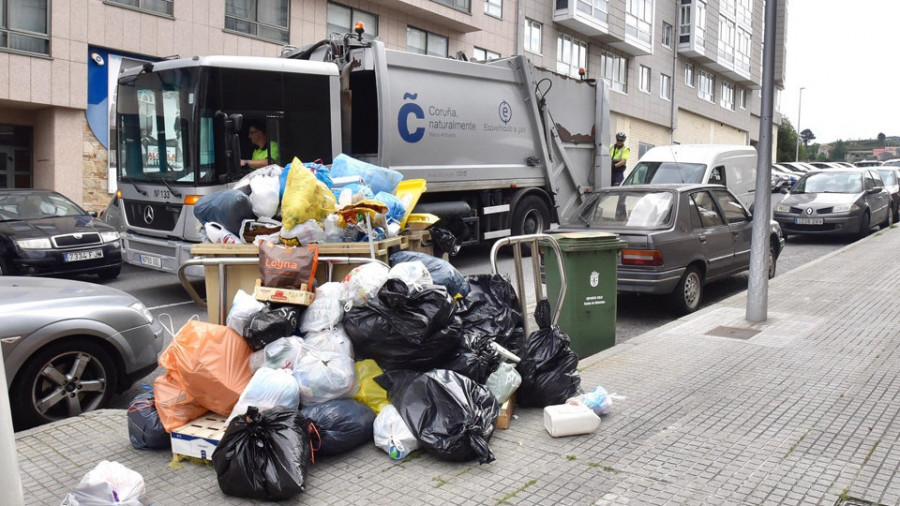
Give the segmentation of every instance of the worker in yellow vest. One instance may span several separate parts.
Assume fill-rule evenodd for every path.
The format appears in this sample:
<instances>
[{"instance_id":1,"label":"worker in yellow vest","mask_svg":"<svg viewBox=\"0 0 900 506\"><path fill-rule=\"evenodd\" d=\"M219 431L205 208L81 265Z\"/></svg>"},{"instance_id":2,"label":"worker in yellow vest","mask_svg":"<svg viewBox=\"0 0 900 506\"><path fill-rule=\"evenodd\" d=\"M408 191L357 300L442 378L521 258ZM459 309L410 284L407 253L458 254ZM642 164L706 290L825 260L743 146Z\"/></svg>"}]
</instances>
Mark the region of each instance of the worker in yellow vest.
<instances>
[{"instance_id":1,"label":"worker in yellow vest","mask_svg":"<svg viewBox=\"0 0 900 506\"><path fill-rule=\"evenodd\" d=\"M630 152L629 148L624 145L627 136L622 132L616 133L616 143L610 149L610 155L612 167L612 185L617 186L623 181L627 162Z\"/></svg>"}]
</instances>

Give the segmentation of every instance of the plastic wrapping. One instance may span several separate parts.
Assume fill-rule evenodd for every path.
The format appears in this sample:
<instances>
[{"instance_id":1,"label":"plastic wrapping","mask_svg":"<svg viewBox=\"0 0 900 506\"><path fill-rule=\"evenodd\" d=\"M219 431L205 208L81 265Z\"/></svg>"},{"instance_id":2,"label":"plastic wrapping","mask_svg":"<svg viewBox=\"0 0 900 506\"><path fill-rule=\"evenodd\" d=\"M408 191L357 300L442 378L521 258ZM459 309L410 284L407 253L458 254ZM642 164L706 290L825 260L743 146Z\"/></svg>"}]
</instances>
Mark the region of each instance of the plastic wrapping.
<instances>
[{"instance_id":1,"label":"plastic wrapping","mask_svg":"<svg viewBox=\"0 0 900 506\"><path fill-rule=\"evenodd\" d=\"M316 220L311 219L296 225L290 229L281 229L279 236L280 242L287 246L294 246L307 245L315 243L326 242L326 233Z\"/></svg>"},{"instance_id":2,"label":"plastic wrapping","mask_svg":"<svg viewBox=\"0 0 900 506\"><path fill-rule=\"evenodd\" d=\"M419 443L394 406L389 404L376 416L373 425L373 436L375 445L386 452L393 459L402 459L419 448Z\"/></svg>"},{"instance_id":3,"label":"plastic wrapping","mask_svg":"<svg viewBox=\"0 0 900 506\"><path fill-rule=\"evenodd\" d=\"M612 408L612 397L603 387L597 386L591 391L581 395L567 399L566 404L572 404L583 405L591 409L595 414L599 416L608 414Z\"/></svg>"},{"instance_id":4,"label":"plastic wrapping","mask_svg":"<svg viewBox=\"0 0 900 506\"><path fill-rule=\"evenodd\" d=\"M143 478L140 474L117 462L112 462L104 460L84 476L74 491L66 496L61 506L142 506L140 498L145 493L145 486Z\"/></svg>"},{"instance_id":5,"label":"plastic wrapping","mask_svg":"<svg viewBox=\"0 0 900 506\"><path fill-rule=\"evenodd\" d=\"M389 279L375 297L364 306L345 312L344 327L353 344L357 356L361 358L372 358L384 369L404 369L424 371L440 366L452 357L460 346L461 322L455 314L456 305L441 285L427 285L418 290L412 290L400 279Z\"/></svg>"},{"instance_id":6,"label":"plastic wrapping","mask_svg":"<svg viewBox=\"0 0 900 506\"><path fill-rule=\"evenodd\" d=\"M169 449L171 445L171 439L161 421L155 405L153 392L146 392L136 396L129 405L127 413L129 437L132 447L139 450Z\"/></svg>"},{"instance_id":7,"label":"plastic wrapping","mask_svg":"<svg viewBox=\"0 0 900 506\"><path fill-rule=\"evenodd\" d=\"M333 329L329 329L317 331L309 332L304 335L304 342L308 349L319 351L326 351L339 353L353 359L354 355L352 344L343 327L339 325Z\"/></svg>"},{"instance_id":8,"label":"plastic wrapping","mask_svg":"<svg viewBox=\"0 0 900 506\"><path fill-rule=\"evenodd\" d=\"M435 284L431 275L426 266L421 261L399 262L391 268L388 275L389 280L392 278L401 280L408 285L413 286L431 285Z\"/></svg>"},{"instance_id":9,"label":"plastic wrapping","mask_svg":"<svg viewBox=\"0 0 900 506\"><path fill-rule=\"evenodd\" d=\"M376 193L381 192L393 193L403 177L401 173L361 161L341 153L333 159L331 170L331 174L332 178L336 178L350 176L361 176L366 183L371 187L372 191Z\"/></svg>"},{"instance_id":10,"label":"plastic wrapping","mask_svg":"<svg viewBox=\"0 0 900 506\"><path fill-rule=\"evenodd\" d=\"M517 368L522 377L522 383L517 394L517 403L524 407L543 407L562 404L568 399L580 393L580 377L577 372L578 357L570 347L570 338L556 326L550 324L550 313L549 302L543 298L538 304L534 314L536 321L540 328L531 334L526 341L521 361Z\"/></svg>"},{"instance_id":11,"label":"plastic wrapping","mask_svg":"<svg viewBox=\"0 0 900 506\"><path fill-rule=\"evenodd\" d=\"M264 367L256 371L251 380L242 393L226 422L230 422L234 417L245 414L250 406L254 406L261 412L279 406L298 409L300 402L299 388L289 369L272 369Z\"/></svg>"},{"instance_id":12,"label":"plastic wrapping","mask_svg":"<svg viewBox=\"0 0 900 506\"><path fill-rule=\"evenodd\" d=\"M249 364L250 370L254 372L263 367L267 367L273 369L288 369L292 370L299 361L305 350L303 339L296 336L287 336L274 341L265 346L262 350L255 351L250 355Z\"/></svg>"},{"instance_id":13,"label":"plastic wrapping","mask_svg":"<svg viewBox=\"0 0 900 506\"><path fill-rule=\"evenodd\" d=\"M201 197L194 206L194 215L201 223L214 222L221 224L225 229L234 233L239 232L243 220L255 218L249 197L238 189L229 189L215 192Z\"/></svg>"},{"instance_id":14,"label":"plastic wrapping","mask_svg":"<svg viewBox=\"0 0 900 506\"><path fill-rule=\"evenodd\" d=\"M333 282L321 284L316 290L314 300L301 315L299 329L303 333L318 331L335 328L341 322L344 312L341 300L345 289L341 283Z\"/></svg>"},{"instance_id":15,"label":"plastic wrapping","mask_svg":"<svg viewBox=\"0 0 900 506\"><path fill-rule=\"evenodd\" d=\"M425 373L402 371L387 372L376 380L388 390L389 398L421 445L430 453L443 460L462 461L477 459L483 464L495 460L488 443L494 431L500 407L495 397L486 388L455 372L442 369L436 369Z\"/></svg>"},{"instance_id":16,"label":"plastic wrapping","mask_svg":"<svg viewBox=\"0 0 900 506\"><path fill-rule=\"evenodd\" d=\"M302 405L307 405L339 398L351 398L356 392L358 386L353 358L340 353L307 349L294 370L293 376L299 385Z\"/></svg>"},{"instance_id":17,"label":"plastic wrapping","mask_svg":"<svg viewBox=\"0 0 900 506\"><path fill-rule=\"evenodd\" d=\"M392 219L401 222L406 214L406 209L403 203L396 195L382 191L375 194L374 199L383 203L388 206L388 213L385 215L388 220Z\"/></svg>"},{"instance_id":18,"label":"plastic wrapping","mask_svg":"<svg viewBox=\"0 0 900 506\"><path fill-rule=\"evenodd\" d=\"M374 411L363 403L350 399L336 399L305 407L300 411L305 417L309 418L315 427L320 437L321 443L316 453L325 456L341 454L372 441L373 437L373 425L376 415Z\"/></svg>"},{"instance_id":19,"label":"plastic wrapping","mask_svg":"<svg viewBox=\"0 0 900 506\"><path fill-rule=\"evenodd\" d=\"M193 396L186 392L182 382L180 373L173 370L157 377L154 381L154 397L156 410L164 429L168 432L182 426L206 413L208 409L199 404Z\"/></svg>"},{"instance_id":20,"label":"plastic wrapping","mask_svg":"<svg viewBox=\"0 0 900 506\"><path fill-rule=\"evenodd\" d=\"M265 307L264 303L257 300L251 295L244 291L239 289L235 295L226 320L226 325L235 330L238 334L243 335L245 331L246 326L254 315L259 312Z\"/></svg>"},{"instance_id":21,"label":"plastic wrapping","mask_svg":"<svg viewBox=\"0 0 900 506\"><path fill-rule=\"evenodd\" d=\"M167 374L178 373L183 390L193 396L196 403L223 416L228 416L252 376L248 366L251 350L244 341L233 329L223 326L192 320L183 327L159 357L159 365L167 369ZM155 389L157 396L157 406L167 430L171 427L163 417L161 407L162 394L158 385Z\"/></svg>"},{"instance_id":22,"label":"plastic wrapping","mask_svg":"<svg viewBox=\"0 0 900 506\"><path fill-rule=\"evenodd\" d=\"M309 421L296 409L277 407L264 412L251 408L246 415L238 416L232 420L213 454L212 459L220 489L227 495L265 500L278 500L291 498L304 490L312 454L309 439Z\"/></svg>"},{"instance_id":23,"label":"plastic wrapping","mask_svg":"<svg viewBox=\"0 0 900 506\"><path fill-rule=\"evenodd\" d=\"M344 287L344 292L345 310L349 311L350 307L359 307L364 305L367 301L376 297L379 291L388 277L389 268L382 264L374 263L367 263L355 268L349 273L345 277L343 281Z\"/></svg>"},{"instance_id":24,"label":"plastic wrapping","mask_svg":"<svg viewBox=\"0 0 900 506\"><path fill-rule=\"evenodd\" d=\"M405 262L420 261L427 267L435 284L441 285L447 288L448 293L454 297L459 294L465 297L469 292L468 284L466 280L459 271L448 262L442 259L424 253L412 251L401 251L390 255L390 262L394 264Z\"/></svg>"},{"instance_id":25,"label":"plastic wrapping","mask_svg":"<svg viewBox=\"0 0 900 506\"><path fill-rule=\"evenodd\" d=\"M331 190L308 170L301 170L291 169L288 174L285 189L282 200L282 222L285 229L289 230L298 224L311 219L320 221L336 210L336 200ZM300 164L298 159L294 158L290 166L299 168Z\"/></svg>"},{"instance_id":26,"label":"plastic wrapping","mask_svg":"<svg viewBox=\"0 0 900 506\"><path fill-rule=\"evenodd\" d=\"M385 407L390 405L386 390L374 380L378 376L384 373L374 360L370 359L355 362L355 368L359 386L357 393L352 397L356 400L362 402L371 408L378 415Z\"/></svg>"},{"instance_id":27,"label":"plastic wrapping","mask_svg":"<svg viewBox=\"0 0 900 506\"><path fill-rule=\"evenodd\" d=\"M510 282L500 274L471 275L466 278L470 291L462 301L459 313L466 334L478 333L489 336L497 343L517 356L521 354L524 343L524 320L516 294Z\"/></svg>"},{"instance_id":28,"label":"plastic wrapping","mask_svg":"<svg viewBox=\"0 0 900 506\"><path fill-rule=\"evenodd\" d=\"M521 384L522 380L520 375L516 370L516 365L509 362L502 361L495 371L487 378L485 385L497 399L501 405L506 402Z\"/></svg>"},{"instance_id":29,"label":"plastic wrapping","mask_svg":"<svg viewBox=\"0 0 900 506\"><path fill-rule=\"evenodd\" d=\"M286 306L275 307L267 303L262 310L253 315L245 328L243 336L248 345L255 351L261 350L267 345L283 337L293 335L296 331L299 318L299 309L295 306Z\"/></svg>"}]
</instances>

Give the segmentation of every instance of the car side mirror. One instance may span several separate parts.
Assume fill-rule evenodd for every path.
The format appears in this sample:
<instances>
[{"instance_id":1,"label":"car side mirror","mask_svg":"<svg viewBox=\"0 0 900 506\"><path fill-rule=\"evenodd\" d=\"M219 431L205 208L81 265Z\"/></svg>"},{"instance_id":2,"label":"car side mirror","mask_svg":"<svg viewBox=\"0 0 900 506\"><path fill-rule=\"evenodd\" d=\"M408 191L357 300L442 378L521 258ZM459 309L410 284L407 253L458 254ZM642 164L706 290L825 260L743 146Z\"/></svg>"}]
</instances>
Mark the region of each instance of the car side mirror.
<instances>
[{"instance_id":1,"label":"car side mirror","mask_svg":"<svg viewBox=\"0 0 900 506\"><path fill-rule=\"evenodd\" d=\"M789 189L784 187L780 189L780 193L782 194L786 194L789 193Z\"/></svg>"},{"instance_id":2,"label":"car side mirror","mask_svg":"<svg viewBox=\"0 0 900 506\"><path fill-rule=\"evenodd\" d=\"M878 193L881 189L882 188L874 187L872 188L868 188L867 191L868 194L873 194Z\"/></svg>"},{"instance_id":3,"label":"car side mirror","mask_svg":"<svg viewBox=\"0 0 900 506\"><path fill-rule=\"evenodd\" d=\"M98 213L95 211L88 211L88 215L94 218L96 218L98 217Z\"/></svg>"}]
</instances>

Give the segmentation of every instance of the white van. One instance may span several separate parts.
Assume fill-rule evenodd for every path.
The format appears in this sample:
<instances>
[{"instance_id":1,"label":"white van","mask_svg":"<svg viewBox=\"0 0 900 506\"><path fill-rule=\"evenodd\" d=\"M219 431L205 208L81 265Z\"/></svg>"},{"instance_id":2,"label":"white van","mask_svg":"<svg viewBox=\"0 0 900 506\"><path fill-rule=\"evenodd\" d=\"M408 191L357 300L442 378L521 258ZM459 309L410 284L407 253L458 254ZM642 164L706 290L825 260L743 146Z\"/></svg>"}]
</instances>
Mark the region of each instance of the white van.
<instances>
[{"instance_id":1,"label":"white van","mask_svg":"<svg viewBox=\"0 0 900 506\"><path fill-rule=\"evenodd\" d=\"M755 196L757 153L755 147L744 145L674 145L654 147L645 153L623 181L622 185L673 183L701 183L722 184L731 190L744 204L748 209L752 206Z\"/></svg>"}]
</instances>

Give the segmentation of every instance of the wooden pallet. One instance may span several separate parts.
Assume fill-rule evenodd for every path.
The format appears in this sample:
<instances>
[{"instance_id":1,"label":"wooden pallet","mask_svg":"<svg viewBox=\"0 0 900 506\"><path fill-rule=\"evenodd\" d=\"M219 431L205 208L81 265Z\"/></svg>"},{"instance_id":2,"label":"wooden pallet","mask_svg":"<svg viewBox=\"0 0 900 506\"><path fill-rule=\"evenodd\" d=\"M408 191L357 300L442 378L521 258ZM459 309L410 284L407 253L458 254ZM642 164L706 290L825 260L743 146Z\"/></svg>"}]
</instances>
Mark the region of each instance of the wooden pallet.
<instances>
[{"instance_id":1,"label":"wooden pallet","mask_svg":"<svg viewBox=\"0 0 900 506\"><path fill-rule=\"evenodd\" d=\"M509 399L501 405L500 413L497 420L497 429L508 429L513 416L515 401L515 393L513 393Z\"/></svg>"},{"instance_id":2,"label":"wooden pallet","mask_svg":"<svg viewBox=\"0 0 900 506\"><path fill-rule=\"evenodd\" d=\"M265 287L261 286L261 280L257 279L253 294L256 299L260 301L309 306L315 298L315 294L306 290L307 284L302 284L300 290L292 289Z\"/></svg>"}]
</instances>

